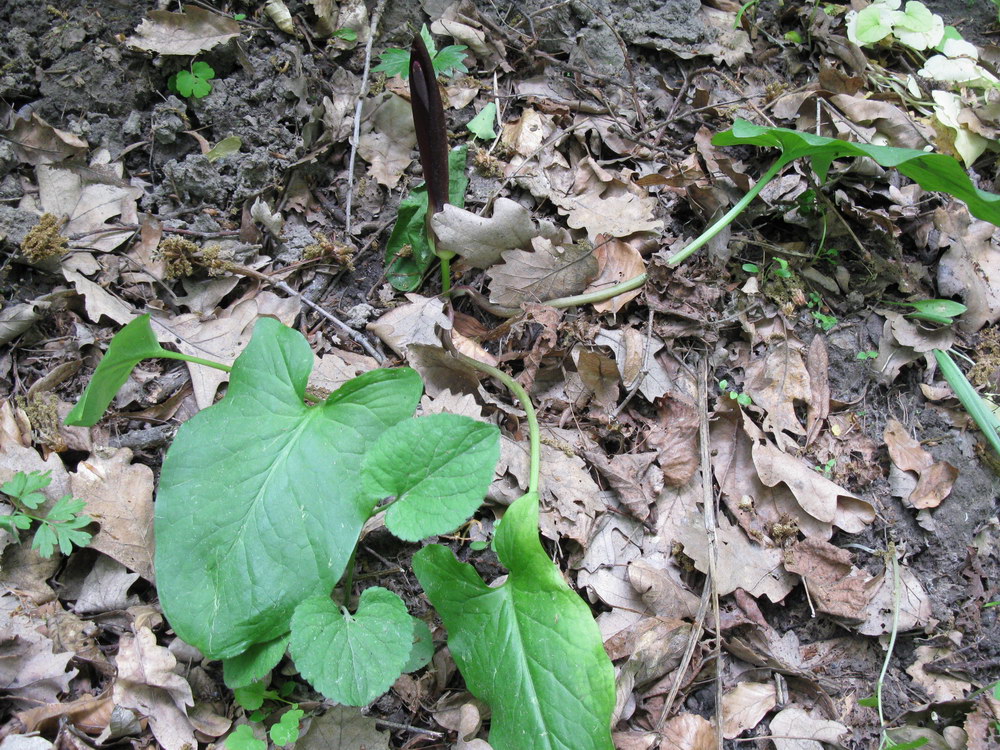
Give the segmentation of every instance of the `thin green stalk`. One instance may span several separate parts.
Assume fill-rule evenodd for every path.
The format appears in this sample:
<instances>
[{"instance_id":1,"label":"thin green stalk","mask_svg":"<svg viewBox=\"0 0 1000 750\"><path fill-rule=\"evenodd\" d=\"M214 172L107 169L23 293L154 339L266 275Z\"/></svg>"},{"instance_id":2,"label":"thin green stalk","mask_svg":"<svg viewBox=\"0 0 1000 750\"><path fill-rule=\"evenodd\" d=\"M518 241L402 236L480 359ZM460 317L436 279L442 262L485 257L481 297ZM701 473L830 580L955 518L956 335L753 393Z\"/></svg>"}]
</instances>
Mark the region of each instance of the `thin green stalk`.
<instances>
[{"instance_id":1,"label":"thin green stalk","mask_svg":"<svg viewBox=\"0 0 1000 750\"><path fill-rule=\"evenodd\" d=\"M635 277L610 287L588 293L553 299L543 303L544 305L556 308L563 308L593 303L599 303L642 286L648 279L648 273L643 273Z\"/></svg>"},{"instance_id":2,"label":"thin green stalk","mask_svg":"<svg viewBox=\"0 0 1000 750\"><path fill-rule=\"evenodd\" d=\"M536 413L530 398L524 388L511 377L497 368L457 352L452 352L456 357L466 364L497 379L515 395L520 402L525 412L529 428L530 454L530 462L528 494L539 493L540 465L540 433Z\"/></svg>"},{"instance_id":3,"label":"thin green stalk","mask_svg":"<svg viewBox=\"0 0 1000 750\"><path fill-rule=\"evenodd\" d=\"M442 280L442 293L447 294L451 289L450 266L450 258L439 256L440 257Z\"/></svg>"},{"instance_id":4,"label":"thin green stalk","mask_svg":"<svg viewBox=\"0 0 1000 750\"><path fill-rule=\"evenodd\" d=\"M156 356L184 361L207 366L227 372L231 372L232 367L221 363L177 352L166 350L156 355Z\"/></svg>"},{"instance_id":5,"label":"thin green stalk","mask_svg":"<svg viewBox=\"0 0 1000 750\"><path fill-rule=\"evenodd\" d=\"M668 259L668 265L677 265L683 261L706 244L745 210L750 203L760 192L792 159L782 156L765 172L750 190L722 217L706 230L689 245Z\"/></svg>"}]
</instances>

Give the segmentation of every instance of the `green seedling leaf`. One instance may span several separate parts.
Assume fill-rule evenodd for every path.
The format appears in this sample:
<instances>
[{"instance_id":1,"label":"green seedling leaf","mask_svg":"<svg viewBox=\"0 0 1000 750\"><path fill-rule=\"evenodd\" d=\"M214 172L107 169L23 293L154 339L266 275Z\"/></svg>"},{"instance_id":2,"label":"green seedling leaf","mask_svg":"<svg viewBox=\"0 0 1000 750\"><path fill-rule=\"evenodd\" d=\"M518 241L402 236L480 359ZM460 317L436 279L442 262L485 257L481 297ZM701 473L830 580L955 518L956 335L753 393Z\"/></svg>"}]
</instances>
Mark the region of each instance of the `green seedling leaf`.
<instances>
[{"instance_id":1,"label":"green seedling leaf","mask_svg":"<svg viewBox=\"0 0 1000 750\"><path fill-rule=\"evenodd\" d=\"M277 692L269 690L263 679L234 689L234 698L241 707L248 711L255 711L261 708L267 699L274 699L278 697Z\"/></svg>"},{"instance_id":2,"label":"green seedling leaf","mask_svg":"<svg viewBox=\"0 0 1000 750\"><path fill-rule=\"evenodd\" d=\"M409 368L374 370L348 382L318 405L306 406L303 399L314 356L304 336L271 318L258 320L251 340L234 364L226 398L183 423L163 463L154 526L157 543L155 561L161 605L177 635L213 659L237 657L254 644L269 641L288 633L292 611L303 599L330 592L342 575L362 527L372 512L374 501L362 492L359 468L363 454L387 428L412 415L423 389L419 376Z\"/></svg>"},{"instance_id":3,"label":"green seedling leaf","mask_svg":"<svg viewBox=\"0 0 1000 750\"><path fill-rule=\"evenodd\" d=\"M386 527L401 540L414 542L429 536L448 533L469 519L482 502L490 485L499 456L499 430L494 426L455 414L435 414L402 422L385 431L364 458L361 468L364 491L378 500L391 496L396 498L385 513Z\"/></svg>"},{"instance_id":4,"label":"green seedling leaf","mask_svg":"<svg viewBox=\"0 0 1000 750\"><path fill-rule=\"evenodd\" d=\"M371 587L362 593L356 613L352 615L341 609L327 596L313 597L302 602L296 609L291 622L291 653L300 672L318 690L332 700L348 705L363 706L385 692L402 673L412 650L413 621L399 595L380 587Z\"/></svg>"},{"instance_id":5,"label":"green seedling leaf","mask_svg":"<svg viewBox=\"0 0 1000 750\"><path fill-rule=\"evenodd\" d=\"M150 325L148 315L141 315L129 323L114 336L107 351L95 371L80 400L67 416L65 423L72 426L92 426L97 423L135 366L144 359L166 356L173 354L160 346Z\"/></svg>"},{"instance_id":6,"label":"green seedling leaf","mask_svg":"<svg viewBox=\"0 0 1000 750\"><path fill-rule=\"evenodd\" d=\"M489 543L485 541L478 540L470 543L469 548L473 551L481 551L486 549L489 547Z\"/></svg>"},{"instance_id":7,"label":"green seedling leaf","mask_svg":"<svg viewBox=\"0 0 1000 750\"><path fill-rule=\"evenodd\" d=\"M232 733L225 739L225 746L226 750L267 750L267 743L258 739L254 736L252 727L248 724L242 724Z\"/></svg>"},{"instance_id":8,"label":"green seedling leaf","mask_svg":"<svg viewBox=\"0 0 1000 750\"><path fill-rule=\"evenodd\" d=\"M415 573L448 629L449 647L472 693L490 705L492 718L489 742L497 750L612 749L610 722L615 701L614 670L603 648L601 635L587 605L569 588L538 539L538 496L530 493L510 505L498 528L494 544L497 555L510 572L507 581L497 588L488 588L471 565L458 562L448 548L432 544L417 552L412 561Z\"/></svg>"},{"instance_id":9,"label":"green seedling leaf","mask_svg":"<svg viewBox=\"0 0 1000 750\"><path fill-rule=\"evenodd\" d=\"M851 42L863 46L877 43L892 33L893 25L897 12L889 9L883 5L875 3L859 11L853 21L849 21L847 29L848 38Z\"/></svg>"},{"instance_id":10,"label":"green seedling leaf","mask_svg":"<svg viewBox=\"0 0 1000 750\"><path fill-rule=\"evenodd\" d=\"M497 107L495 102L491 101L466 125L467 129L475 136L483 140L489 140L497 138L497 134L494 128L497 118Z\"/></svg>"},{"instance_id":11,"label":"green seedling leaf","mask_svg":"<svg viewBox=\"0 0 1000 750\"><path fill-rule=\"evenodd\" d=\"M432 62L435 72L441 75L446 75L452 77L460 73L463 74L470 72L464 63L466 46L462 45L450 45L443 48L434 55Z\"/></svg>"},{"instance_id":12,"label":"green seedling leaf","mask_svg":"<svg viewBox=\"0 0 1000 750\"><path fill-rule=\"evenodd\" d=\"M412 646L408 660L403 669L403 673L411 673L421 668L430 662L435 652L432 634L426 623L417 618L413 618L413 625Z\"/></svg>"},{"instance_id":13,"label":"green seedling leaf","mask_svg":"<svg viewBox=\"0 0 1000 750\"><path fill-rule=\"evenodd\" d=\"M278 722L271 726L269 733L271 741L277 746L282 747L288 745L297 741L299 737L299 723L305 714L304 710L293 707L283 714Z\"/></svg>"},{"instance_id":14,"label":"green seedling leaf","mask_svg":"<svg viewBox=\"0 0 1000 750\"><path fill-rule=\"evenodd\" d=\"M425 226L428 202L425 184L413 189L400 204L395 225L386 246L385 255L386 277L393 287L401 291L414 291L420 287L425 273L436 258L428 243ZM449 203L463 208L469 179L465 173L468 146L462 145L449 152Z\"/></svg>"},{"instance_id":15,"label":"green seedling leaf","mask_svg":"<svg viewBox=\"0 0 1000 750\"><path fill-rule=\"evenodd\" d=\"M744 263L741 267L744 271L752 274L756 274L760 272L760 268L757 264L751 263Z\"/></svg>"},{"instance_id":16,"label":"green seedling leaf","mask_svg":"<svg viewBox=\"0 0 1000 750\"><path fill-rule=\"evenodd\" d=\"M47 499L40 491L51 484L51 469L43 472L37 470L28 473L16 472L14 476L0 487L0 492L18 501L22 505L33 510L38 508Z\"/></svg>"},{"instance_id":17,"label":"green seedling leaf","mask_svg":"<svg viewBox=\"0 0 1000 750\"><path fill-rule=\"evenodd\" d=\"M223 673L225 684L231 689L246 687L255 681L263 679L280 661L286 650L290 636L287 634L271 641L255 644L242 654L223 660Z\"/></svg>"},{"instance_id":18,"label":"green seedling leaf","mask_svg":"<svg viewBox=\"0 0 1000 750\"><path fill-rule=\"evenodd\" d=\"M933 299L900 303L914 308L913 312L907 313L907 317L923 320L942 325L949 325L953 323L955 318L967 311L967 306L951 300L941 299Z\"/></svg>"},{"instance_id":19,"label":"green seedling leaf","mask_svg":"<svg viewBox=\"0 0 1000 750\"><path fill-rule=\"evenodd\" d=\"M948 352L936 349L933 352L942 374L953 390L964 408L970 414L993 448L1000 457L1000 420L989 404L982 399L962 372L955 363Z\"/></svg>"},{"instance_id":20,"label":"green seedling leaf","mask_svg":"<svg viewBox=\"0 0 1000 750\"><path fill-rule=\"evenodd\" d=\"M383 72L387 77L399 76L406 80L409 76L409 67L410 53L406 50L395 48L389 48L380 54L380 63L372 68L372 72Z\"/></svg>"},{"instance_id":21,"label":"green seedling leaf","mask_svg":"<svg viewBox=\"0 0 1000 750\"><path fill-rule=\"evenodd\" d=\"M821 180L825 179L832 161L838 158L868 156L884 167L895 168L927 190L947 193L965 202L973 215L1000 226L1000 196L976 188L961 165L952 157L938 153L926 153L918 150L854 143L784 128L760 127L743 120L736 120L732 128L716 135L712 140L713 144L722 146L744 144L778 148L783 152L777 163L783 165L802 157L810 157L813 169Z\"/></svg>"},{"instance_id":22,"label":"green seedling leaf","mask_svg":"<svg viewBox=\"0 0 1000 750\"><path fill-rule=\"evenodd\" d=\"M348 28L341 28L334 31L332 35L334 38L338 38L350 42L355 42L359 38L356 30Z\"/></svg>"}]
</instances>

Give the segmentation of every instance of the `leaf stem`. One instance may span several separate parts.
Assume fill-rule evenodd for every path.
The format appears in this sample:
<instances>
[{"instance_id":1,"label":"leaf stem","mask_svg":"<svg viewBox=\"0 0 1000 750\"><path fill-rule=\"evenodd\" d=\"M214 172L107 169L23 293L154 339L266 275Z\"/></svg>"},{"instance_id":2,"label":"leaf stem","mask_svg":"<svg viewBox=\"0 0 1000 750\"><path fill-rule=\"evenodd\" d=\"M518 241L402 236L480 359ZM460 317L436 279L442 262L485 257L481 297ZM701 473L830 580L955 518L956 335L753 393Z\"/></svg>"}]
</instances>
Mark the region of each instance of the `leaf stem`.
<instances>
[{"instance_id":1,"label":"leaf stem","mask_svg":"<svg viewBox=\"0 0 1000 750\"><path fill-rule=\"evenodd\" d=\"M530 457L529 483L527 494L539 493L540 467L540 433L536 413L530 398L525 390L515 379L497 368L457 352L452 352L459 360L472 367L491 376L499 381L513 393L520 402L525 412L529 427Z\"/></svg>"},{"instance_id":2,"label":"leaf stem","mask_svg":"<svg viewBox=\"0 0 1000 750\"><path fill-rule=\"evenodd\" d=\"M173 351L165 350L158 354L159 357L180 360L210 367L227 372L231 372L231 366L221 363Z\"/></svg>"},{"instance_id":3,"label":"leaf stem","mask_svg":"<svg viewBox=\"0 0 1000 750\"><path fill-rule=\"evenodd\" d=\"M610 287L588 293L542 301L538 304L556 308L564 308L586 304L599 303L642 286L648 279L648 273L643 273L635 277ZM498 317L509 318L516 316L523 311L519 308L511 308L491 303L485 296L470 287L462 286L454 289L451 293L451 297L468 296L482 309Z\"/></svg>"},{"instance_id":4,"label":"leaf stem","mask_svg":"<svg viewBox=\"0 0 1000 750\"><path fill-rule=\"evenodd\" d=\"M777 159L748 192L725 214L691 243L667 260L667 264L673 266L682 262L706 244L741 214L766 185L792 160L784 155Z\"/></svg>"},{"instance_id":5,"label":"leaf stem","mask_svg":"<svg viewBox=\"0 0 1000 750\"><path fill-rule=\"evenodd\" d=\"M439 256L441 265L442 294L447 294L451 288L450 265L450 258L443 256Z\"/></svg>"}]
</instances>

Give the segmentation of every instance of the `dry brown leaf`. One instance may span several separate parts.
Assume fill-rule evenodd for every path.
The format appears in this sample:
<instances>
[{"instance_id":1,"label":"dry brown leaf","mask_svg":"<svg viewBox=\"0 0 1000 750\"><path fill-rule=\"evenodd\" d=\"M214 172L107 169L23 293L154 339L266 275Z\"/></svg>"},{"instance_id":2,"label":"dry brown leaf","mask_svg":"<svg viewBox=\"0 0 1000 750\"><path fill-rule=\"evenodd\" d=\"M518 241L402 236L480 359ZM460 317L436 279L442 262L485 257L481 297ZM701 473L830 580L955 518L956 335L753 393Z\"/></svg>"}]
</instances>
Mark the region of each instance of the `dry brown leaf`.
<instances>
[{"instance_id":1,"label":"dry brown leaf","mask_svg":"<svg viewBox=\"0 0 1000 750\"><path fill-rule=\"evenodd\" d=\"M958 475L958 469L947 462L935 462L930 453L921 447L920 443L909 436L904 425L897 420L891 419L887 424L883 436L893 462L901 471L917 473L918 479L913 489L903 496L903 500L913 507L920 509L937 507L943 499L949 495Z\"/></svg>"},{"instance_id":2,"label":"dry brown leaf","mask_svg":"<svg viewBox=\"0 0 1000 750\"><path fill-rule=\"evenodd\" d=\"M194 56L240 35L240 23L230 16L215 13L194 5L186 5L180 13L157 10L150 11L126 42L133 47L163 55L175 55Z\"/></svg>"},{"instance_id":3,"label":"dry brown leaf","mask_svg":"<svg viewBox=\"0 0 1000 750\"><path fill-rule=\"evenodd\" d=\"M905 111L888 102L860 95L837 94L829 98L832 104L845 113L854 125L871 126L874 132L881 136L883 145L915 149L922 149L933 140L933 130L911 116ZM866 141L871 141L871 137L866 135Z\"/></svg>"},{"instance_id":4,"label":"dry brown leaf","mask_svg":"<svg viewBox=\"0 0 1000 750\"><path fill-rule=\"evenodd\" d=\"M296 750L356 750L363 747L367 750L389 750L389 733L377 730L375 718L364 715L361 708L337 705L329 709L321 716L312 717L309 724L295 744Z\"/></svg>"},{"instance_id":5,"label":"dry brown leaf","mask_svg":"<svg viewBox=\"0 0 1000 750\"><path fill-rule=\"evenodd\" d=\"M659 736L655 733L638 731L625 731L623 732L612 732L612 739L616 750L651 750L658 745Z\"/></svg>"},{"instance_id":6,"label":"dry brown leaf","mask_svg":"<svg viewBox=\"0 0 1000 750\"><path fill-rule=\"evenodd\" d=\"M17 713L17 719L23 723L27 732L43 731L47 733L52 732L63 718L77 729L88 734L98 735L107 727L111 719L113 704L110 695L94 696L86 694L71 702L48 704Z\"/></svg>"},{"instance_id":7,"label":"dry brown leaf","mask_svg":"<svg viewBox=\"0 0 1000 750\"><path fill-rule=\"evenodd\" d=\"M555 132L555 127L552 116L541 114L529 106L522 111L521 115L518 119L507 122L503 126L501 137L502 142L516 153L524 157L529 157L540 151L545 140Z\"/></svg>"},{"instance_id":8,"label":"dry brown leaf","mask_svg":"<svg viewBox=\"0 0 1000 750\"><path fill-rule=\"evenodd\" d=\"M665 345L661 339L629 326L624 326L617 329L601 329L594 340L594 344L607 346L611 348L622 377L622 383L627 390L632 388L640 377L639 392L651 403L671 390L678 390L676 385L662 362L656 355Z\"/></svg>"},{"instance_id":9,"label":"dry brown leaf","mask_svg":"<svg viewBox=\"0 0 1000 750\"><path fill-rule=\"evenodd\" d=\"M131 463L132 453L128 448L101 450L79 464L76 471L70 475L71 494L86 501L86 513L100 525L89 546L111 557L151 582L155 581L153 566L153 472L146 464Z\"/></svg>"},{"instance_id":10,"label":"dry brown leaf","mask_svg":"<svg viewBox=\"0 0 1000 750\"><path fill-rule=\"evenodd\" d=\"M1000 254L992 238L997 227L990 223L970 216L966 207L958 201L953 202L934 211L934 223L943 235L941 244L950 244L949 250L939 260L937 280L939 293L943 296L960 296L969 309L958 321L958 327L967 332L977 332L983 325L995 323L1000 317Z\"/></svg>"},{"instance_id":11,"label":"dry brown leaf","mask_svg":"<svg viewBox=\"0 0 1000 750\"><path fill-rule=\"evenodd\" d=\"M15 117L12 128L3 132L8 139L19 161L36 166L59 162L81 154L87 150L88 144L85 140L74 134L53 127L33 112L30 118Z\"/></svg>"},{"instance_id":12,"label":"dry brown leaf","mask_svg":"<svg viewBox=\"0 0 1000 750\"><path fill-rule=\"evenodd\" d=\"M583 558L575 565L578 570L577 584L580 589L587 588L592 599L595 597L611 607L643 612L647 609L637 590L628 582L628 564L641 558L644 538L644 529L641 523L629 517L614 513L606 513L598 519L593 533L585 546Z\"/></svg>"},{"instance_id":13,"label":"dry brown leaf","mask_svg":"<svg viewBox=\"0 0 1000 750\"><path fill-rule=\"evenodd\" d=\"M632 244L602 235L597 237L597 243L595 249L595 257L598 263L598 275L582 292L586 294L598 292L604 289L634 278L645 272L645 264L639 252ZM642 287L623 293L602 302L593 304L595 311L617 313L630 301L639 295Z\"/></svg>"},{"instance_id":14,"label":"dry brown leaf","mask_svg":"<svg viewBox=\"0 0 1000 750\"><path fill-rule=\"evenodd\" d=\"M699 598L684 587L671 573L677 573L676 565L665 563L656 566L643 557L628 564L627 570L629 582L656 616L679 618L694 618L699 606Z\"/></svg>"},{"instance_id":15,"label":"dry brown leaf","mask_svg":"<svg viewBox=\"0 0 1000 750\"><path fill-rule=\"evenodd\" d=\"M836 747L841 737L849 728L837 721L815 718L798 706L791 706L782 710L771 719L769 730L775 744L775 750L824 750L826 742Z\"/></svg>"},{"instance_id":16,"label":"dry brown leaf","mask_svg":"<svg viewBox=\"0 0 1000 750\"><path fill-rule=\"evenodd\" d=\"M165 750L188 750L196 745L194 731L186 715L188 707L194 704L191 688L187 681L173 671L177 663L175 657L165 648L158 645L154 633L147 627L141 625L135 635L125 634L120 637L117 659L118 678L113 687L113 696L116 704L136 711L148 718L153 734Z\"/></svg>"},{"instance_id":17,"label":"dry brown leaf","mask_svg":"<svg viewBox=\"0 0 1000 750\"><path fill-rule=\"evenodd\" d=\"M715 750L717 746L717 737L716 730L709 721L695 714L683 713L672 718L663 725L661 733L662 739L659 748L663 750Z\"/></svg>"},{"instance_id":18,"label":"dry brown leaf","mask_svg":"<svg viewBox=\"0 0 1000 750\"><path fill-rule=\"evenodd\" d=\"M467 703L460 708L460 715L457 741L453 748L457 750L492 750L491 746L487 741L475 738L482 726L482 721L478 707L472 703Z\"/></svg>"},{"instance_id":19,"label":"dry brown leaf","mask_svg":"<svg viewBox=\"0 0 1000 750\"><path fill-rule=\"evenodd\" d=\"M139 574L129 572L125 566L109 557L100 555L84 580L72 611L79 614L91 615L124 610L131 606L139 603L138 597L128 595L128 590L139 578Z\"/></svg>"},{"instance_id":20,"label":"dry brown leaf","mask_svg":"<svg viewBox=\"0 0 1000 750\"><path fill-rule=\"evenodd\" d=\"M414 293L410 293L405 296L410 301L383 314L376 322L368 324L367 328L377 336L400 356L404 358L410 345L428 345L440 348L440 340L435 329L451 330L451 323L444 311L444 302L441 298L425 297Z\"/></svg>"},{"instance_id":21,"label":"dry brown leaf","mask_svg":"<svg viewBox=\"0 0 1000 750\"><path fill-rule=\"evenodd\" d=\"M932 612L932 604L923 586L910 569L900 563L899 568L898 616L897 631L902 632L925 626L930 619ZM896 608L897 597L894 588L894 577L890 568L874 579L869 585L874 591L869 603L866 614L866 620L855 629L863 635L878 636L891 631L893 627L893 612Z\"/></svg>"},{"instance_id":22,"label":"dry brown leaf","mask_svg":"<svg viewBox=\"0 0 1000 750\"><path fill-rule=\"evenodd\" d=\"M600 449L589 449L584 451L584 455L587 460L607 482L608 486L617 494L619 500L628 510L631 515L641 521L649 517L649 507L654 501L659 489L650 472L651 467L657 456L656 452L646 452L639 454L623 454L608 456Z\"/></svg>"},{"instance_id":23,"label":"dry brown leaf","mask_svg":"<svg viewBox=\"0 0 1000 750\"><path fill-rule=\"evenodd\" d=\"M755 727L777 704L776 690L773 682L764 683L748 681L739 683L735 688L724 693L722 697L723 737L727 739L734 739L747 730Z\"/></svg>"},{"instance_id":24,"label":"dry brown leaf","mask_svg":"<svg viewBox=\"0 0 1000 750\"><path fill-rule=\"evenodd\" d=\"M591 246L586 243L557 246L549 239L534 237L531 241L532 251L514 250L503 252L503 264L492 267L488 273L491 278L490 298L493 303L509 307L517 307L523 303L543 303L550 300L580 293L597 273L597 263Z\"/></svg>"},{"instance_id":25,"label":"dry brown leaf","mask_svg":"<svg viewBox=\"0 0 1000 750\"><path fill-rule=\"evenodd\" d=\"M809 405L812 397L810 377L798 345L788 341L780 341L768 347L761 356L751 361L746 369L745 391L752 399L754 404L764 409L766 413L763 423L764 430L771 433L779 447L784 449L795 445L795 441L784 433L804 436L806 432L796 414L796 401Z\"/></svg>"},{"instance_id":26,"label":"dry brown leaf","mask_svg":"<svg viewBox=\"0 0 1000 750\"><path fill-rule=\"evenodd\" d=\"M684 485L692 478L700 463L698 443L699 418L696 406L685 398L676 397L668 394L657 400L657 419L655 423L648 422L649 430L646 436L647 444L658 451L658 462L663 474L664 481L668 486L678 487Z\"/></svg>"},{"instance_id":27,"label":"dry brown leaf","mask_svg":"<svg viewBox=\"0 0 1000 750\"><path fill-rule=\"evenodd\" d=\"M44 619L31 604L22 602L10 592L0 595L0 689L5 693L5 697L19 707L35 706L43 704L56 703L58 694L69 692L69 681L78 674L76 669L67 670L69 660L75 655L71 652L54 653L55 645L48 637L42 634Z\"/></svg>"},{"instance_id":28,"label":"dry brown leaf","mask_svg":"<svg viewBox=\"0 0 1000 750\"><path fill-rule=\"evenodd\" d=\"M810 397L807 401L808 407L806 433L806 447L812 444L829 415L830 403L829 366L829 355L825 337L821 334L816 334L810 344L806 359L806 367L809 378L810 390Z\"/></svg>"},{"instance_id":29,"label":"dry brown leaf","mask_svg":"<svg viewBox=\"0 0 1000 750\"><path fill-rule=\"evenodd\" d=\"M439 249L456 253L467 263L474 268L486 269L499 262L503 251L528 248L532 238L542 234L532 219L530 211L515 201L501 197L494 203L492 218L487 218L450 204L433 216L431 223Z\"/></svg>"},{"instance_id":30,"label":"dry brown leaf","mask_svg":"<svg viewBox=\"0 0 1000 750\"><path fill-rule=\"evenodd\" d=\"M598 235L604 234L616 237L625 237L634 233L659 231L663 226L662 220L654 219L653 212L657 203L656 198L638 186L615 177L596 164L589 156L577 163L572 192L566 196L554 191L548 196L567 217L568 226L577 229L586 229L590 241L596 243Z\"/></svg>"},{"instance_id":31,"label":"dry brown leaf","mask_svg":"<svg viewBox=\"0 0 1000 750\"><path fill-rule=\"evenodd\" d=\"M594 402L604 409L609 411L616 404L619 392L618 385L620 376L614 361L610 358L598 352L589 351L580 345L576 345L571 353L579 375L583 383L591 392Z\"/></svg>"},{"instance_id":32,"label":"dry brown leaf","mask_svg":"<svg viewBox=\"0 0 1000 750\"><path fill-rule=\"evenodd\" d=\"M349 380L363 373L378 368L378 363L374 358L335 348L315 359L314 367L309 379L310 386L332 392Z\"/></svg>"},{"instance_id":33,"label":"dry brown leaf","mask_svg":"<svg viewBox=\"0 0 1000 750\"><path fill-rule=\"evenodd\" d=\"M916 684L923 688L932 703L939 703L964 700L972 689L972 684L964 680L945 674L926 671L924 667L929 663L952 656L954 652L952 648L922 645L916 647L915 660L905 671L913 680Z\"/></svg>"},{"instance_id":34,"label":"dry brown leaf","mask_svg":"<svg viewBox=\"0 0 1000 750\"><path fill-rule=\"evenodd\" d=\"M862 622L866 616L866 609L874 592L870 587L871 576L854 566L849 552L820 539L808 538L794 544L787 552L784 563L785 569L803 577L809 595L817 610L849 622Z\"/></svg>"},{"instance_id":35,"label":"dry brown leaf","mask_svg":"<svg viewBox=\"0 0 1000 750\"><path fill-rule=\"evenodd\" d=\"M416 143L416 136L409 102L398 96L386 93L380 98L367 102L363 121L366 131L358 141L358 154L369 163L369 173L378 183L393 189L412 161L413 149Z\"/></svg>"}]
</instances>

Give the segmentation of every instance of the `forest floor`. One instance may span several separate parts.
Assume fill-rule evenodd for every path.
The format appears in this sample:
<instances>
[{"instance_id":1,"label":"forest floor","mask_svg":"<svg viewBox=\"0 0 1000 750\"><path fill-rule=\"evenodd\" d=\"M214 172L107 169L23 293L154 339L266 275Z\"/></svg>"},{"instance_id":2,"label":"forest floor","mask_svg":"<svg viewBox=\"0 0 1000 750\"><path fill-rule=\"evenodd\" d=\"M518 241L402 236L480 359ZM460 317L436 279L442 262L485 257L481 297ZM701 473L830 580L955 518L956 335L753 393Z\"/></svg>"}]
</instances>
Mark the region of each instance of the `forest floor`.
<instances>
[{"instance_id":1,"label":"forest floor","mask_svg":"<svg viewBox=\"0 0 1000 750\"><path fill-rule=\"evenodd\" d=\"M0 529L0 734L3 749L219 745L243 724L260 740L295 705L303 711L296 748L487 748L489 709L468 693L409 563L416 549L374 523L358 547L357 590L376 583L394 591L433 629L436 657L365 708L331 707L284 659L271 675L269 699L256 710L234 700L219 665L176 637L158 606L152 536L156 479L177 427L224 395L226 378L173 360L145 360L132 373L100 423L90 428L63 425L116 331L148 312L164 345L231 364L263 315L300 330L317 356L312 385L328 390L380 364L413 366L426 382L422 412L453 411L500 426L505 450L486 503L462 530L441 539L490 580L505 573L487 542L503 509L526 489L516 445L526 437L519 410L502 388L447 361L439 337L515 375L536 402L543 428L542 539L566 579L591 606L617 673L614 743L623 750L726 747L863 748L924 740L924 748L996 748L1000 670L1000 542L998 461L940 373L932 351L949 349L983 395L1000 393L1000 250L994 225L970 216L963 204L866 160L838 160L822 183L803 159L788 165L736 222L680 265L667 261L744 194L776 157L773 149L712 145L736 120L961 156L976 187L996 193L1000 112L989 92L962 90L915 75L929 55L890 41L862 49L846 41L844 5L706 0L569 0L565 2L287 2L287 23L257 3L195 3L173 28L151 4L90 0L58 6L37 0L0 0L0 395L0 484L31 470L51 471L50 501L66 493L86 500L91 544L47 558ZM450 243L486 248L452 263L458 294L444 300L437 266L386 275L414 249L389 242L400 202L422 179L405 83L366 68L366 46L374 26L372 66L388 48L405 49L426 22L438 47L466 44L466 72L441 77L452 144L468 143L467 214L449 213ZM925 3L978 49L983 66L996 72L997 6L985 0ZM556 308L543 303L644 274L645 285L603 303ZM968 308L953 324L912 319L904 302L946 298ZM957 94L952 127L933 106L940 91ZM466 124L495 104L497 121L482 128L475 139Z\"/></svg>"}]
</instances>

